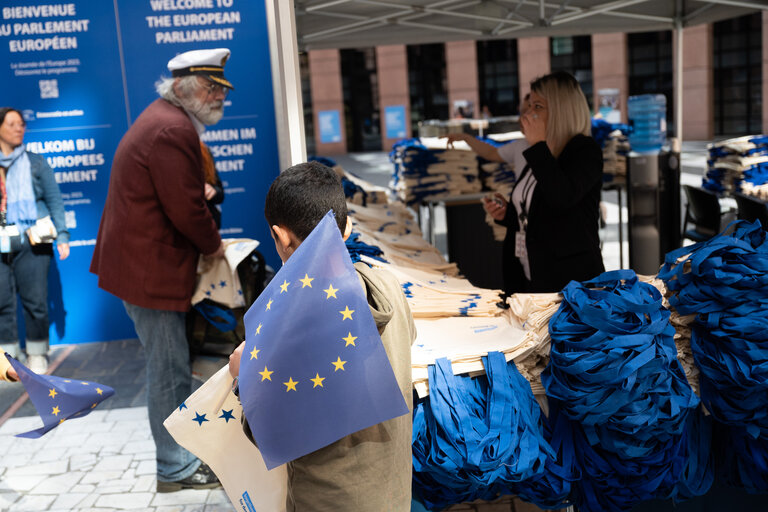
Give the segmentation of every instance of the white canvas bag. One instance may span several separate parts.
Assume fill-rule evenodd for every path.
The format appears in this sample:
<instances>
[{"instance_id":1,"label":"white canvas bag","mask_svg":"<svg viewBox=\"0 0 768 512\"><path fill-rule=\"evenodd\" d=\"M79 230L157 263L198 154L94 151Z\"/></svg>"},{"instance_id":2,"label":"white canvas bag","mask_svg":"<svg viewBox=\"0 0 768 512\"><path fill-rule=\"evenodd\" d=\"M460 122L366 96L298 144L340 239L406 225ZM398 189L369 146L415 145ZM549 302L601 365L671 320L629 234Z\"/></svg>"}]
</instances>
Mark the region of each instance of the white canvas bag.
<instances>
[{"instance_id":1,"label":"white canvas bag","mask_svg":"<svg viewBox=\"0 0 768 512\"><path fill-rule=\"evenodd\" d=\"M210 467L220 480L235 509L240 512L282 512L286 511L287 473L284 465L268 471L259 450L247 438L243 432L241 423L242 409L239 401L231 391L232 378L228 370L228 366L224 366L196 391L164 421L164 426L178 443L198 457Z\"/></svg>"}]
</instances>

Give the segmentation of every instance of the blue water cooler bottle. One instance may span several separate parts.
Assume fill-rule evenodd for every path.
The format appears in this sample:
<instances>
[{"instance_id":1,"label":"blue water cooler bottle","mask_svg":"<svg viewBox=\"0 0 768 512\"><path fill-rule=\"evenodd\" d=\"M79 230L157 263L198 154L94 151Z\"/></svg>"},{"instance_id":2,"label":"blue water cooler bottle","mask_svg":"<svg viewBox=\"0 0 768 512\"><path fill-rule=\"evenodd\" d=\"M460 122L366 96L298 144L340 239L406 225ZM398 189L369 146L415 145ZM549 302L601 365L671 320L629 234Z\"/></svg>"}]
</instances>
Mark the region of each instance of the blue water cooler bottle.
<instances>
[{"instance_id":1,"label":"blue water cooler bottle","mask_svg":"<svg viewBox=\"0 0 768 512\"><path fill-rule=\"evenodd\" d=\"M661 94L644 94L646 95L629 96L628 101L628 116L631 129L629 139L631 150L637 153L658 153L666 139L666 97Z\"/></svg>"}]
</instances>

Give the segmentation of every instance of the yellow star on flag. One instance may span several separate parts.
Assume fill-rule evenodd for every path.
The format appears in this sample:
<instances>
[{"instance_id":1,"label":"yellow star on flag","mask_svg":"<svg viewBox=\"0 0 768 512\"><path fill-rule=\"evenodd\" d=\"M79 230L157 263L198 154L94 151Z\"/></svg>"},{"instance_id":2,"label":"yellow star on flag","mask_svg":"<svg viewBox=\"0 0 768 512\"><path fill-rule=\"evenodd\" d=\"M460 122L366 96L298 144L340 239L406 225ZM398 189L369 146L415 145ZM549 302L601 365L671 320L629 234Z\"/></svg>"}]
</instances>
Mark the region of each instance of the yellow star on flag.
<instances>
[{"instance_id":1,"label":"yellow star on flag","mask_svg":"<svg viewBox=\"0 0 768 512\"><path fill-rule=\"evenodd\" d=\"M65 420L65 418L61 418L63 419L60 419L59 424L63 423Z\"/></svg>"},{"instance_id":2,"label":"yellow star on flag","mask_svg":"<svg viewBox=\"0 0 768 512\"><path fill-rule=\"evenodd\" d=\"M97 405L97 403L93 403L91 407L92 409L96 407Z\"/></svg>"},{"instance_id":3,"label":"yellow star on flag","mask_svg":"<svg viewBox=\"0 0 768 512\"><path fill-rule=\"evenodd\" d=\"M293 381L292 377L289 377L289 381L282 383L287 386L286 392L290 391L291 390L297 391L296 386L298 382L299 381Z\"/></svg>"},{"instance_id":4,"label":"yellow star on flag","mask_svg":"<svg viewBox=\"0 0 768 512\"><path fill-rule=\"evenodd\" d=\"M257 328L255 334L258 335L260 334L260 329L261 331L262 324L260 323Z\"/></svg>"},{"instance_id":5,"label":"yellow star on flag","mask_svg":"<svg viewBox=\"0 0 768 512\"><path fill-rule=\"evenodd\" d=\"M285 280L284 280L283 284L280 285L281 291L280 293L286 292L288 287L291 284Z\"/></svg>"},{"instance_id":6,"label":"yellow star on flag","mask_svg":"<svg viewBox=\"0 0 768 512\"><path fill-rule=\"evenodd\" d=\"M342 321L346 319L348 319L352 320L352 313L354 313L354 310L350 310L346 305L344 311L339 311L343 316Z\"/></svg>"},{"instance_id":7,"label":"yellow star on flag","mask_svg":"<svg viewBox=\"0 0 768 512\"><path fill-rule=\"evenodd\" d=\"M58 406L56 406L52 408L52 414L56 416L59 414L60 410Z\"/></svg>"},{"instance_id":8,"label":"yellow star on flag","mask_svg":"<svg viewBox=\"0 0 768 512\"><path fill-rule=\"evenodd\" d=\"M49 397L54 398L56 398L55 397L57 393L54 387L49 390Z\"/></svg>"},{"instance_id":9,"label":"yellow star on flag","mask_svg":"<svg viewBox=\"0 0 768 512\"><path fill-rule=\"evenodd\" d=\"M97 387L96 390L96 391L98 395L102 395L103 394L103 390Z\"/></svg>"},{"instance_id":10,"label":"yellow star on flag","mask_svg":"<svg viewBox=\"0 0 768 512\"><path fill-rule=\"evenodd\" d=\"M85 385L89 385L89 383L84 381L82 381L81 384Z\"/></svg>"},{"instance_id":11,"label":"yellow star on flag","mask_svg":"<svg viewBox=\"0 0 768 512\"><path fill-rule=\"evenodd\" d=\"M258 352L261 350L254 348L250 353L250 359L258 359Z\"/></svg>"},{"instance_id":12,"label":"yellow star on flag","mask_svg":"<svg viewBox=\"0 0 768 512\"><path fill-rule=\"evenodd\" d=\"M305 274L305 278L299 280L302 282L302 288L307 287L312 287L311 283L314 279L315 278L310 278L306 272Z\"/></svg>"},{"instance_id":13,"label":"yellow star on flag","mask_svg":"<svg viewBox=\"0 0 768 512\"><path fill-rule=\"evenodd\" d=\"M326 300L332 297L337 299L336 292L340 290L334 288L332 284L329 284L329 288L323 290L327 295Z\"/></svg>"},{"instance_id":14,"label":"yellow star on flag","mask_svg":"<svg viewBox=\"0 0 768 512\"><path fill-rule=\"evenodd\" d=\"M346 343L345 347L350 345L355 346L356 346L354 342L357 338L357 337L351 335L351 332L349 332L347 337L343 338L342 339L346 341Z\"/></svg>"},{"instance_id":15,"label":"yellow star on flag","mask_svg":"<svg viewBox=\"0 0 768 512\"><path fill-rule=\"evenodd\" d=\"M334 372L340 370L338 369L344 370L344 365L348 361L342 361L339 356L336 361L331 363L335 366Z\"/></svg>"},{"instance_id":16,"label":"yellow star on flag","mask_svg":"<svg viewBox=\"0 0 768 512\"><path fill-rule=\"evenodd\" d=\"M322 381L326 379L321 377L320 378L319 373L316 373L316 377L311 379L310 380L314 383L313 388L317 387L318 386L323 387Z\"/></svg>"},{"instance_id":17,"label":"yellow star on flag","mask_svg":"<svg viewBox=\"0 0 768 512\"><path fill-rule=\"evenodd\" d=\"M266 310L270 310L271 308L271 304L272 306L273 301L274 300L270 299L267 304L266 306Z\"/></svg>"},{"instance_id":18,"label":"yellow star on flag","mask_svg":"<svg viewBox=\"0 0 768 512\"><path fill-rule=\"evenodd\" d=\"M271 374L275 372L273 371L269 371L266 365L264 369L262 372L258 372L262 377L262 381L267 380L271 381Z\"/></svg>"}]
</instances>

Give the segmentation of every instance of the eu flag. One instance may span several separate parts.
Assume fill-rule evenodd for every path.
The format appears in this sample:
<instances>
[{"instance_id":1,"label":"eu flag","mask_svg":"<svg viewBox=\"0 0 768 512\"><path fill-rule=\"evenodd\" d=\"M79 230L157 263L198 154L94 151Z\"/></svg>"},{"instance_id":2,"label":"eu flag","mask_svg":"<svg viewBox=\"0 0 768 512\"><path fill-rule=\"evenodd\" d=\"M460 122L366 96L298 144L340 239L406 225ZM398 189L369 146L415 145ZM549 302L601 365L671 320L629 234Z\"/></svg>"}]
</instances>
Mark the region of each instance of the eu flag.
<instances>
[{"instance_id":1,"label":"eu flag","mask_svg":"<svg viewBox=\"0 0 768 512\"><path fill-rule=\"evenodd\" d=\"M31 371L7 353L5 355L17 373L39 415L43 421L43 427L24 433L15 435L16 437L31 438L38 438L65 421L71 419L86 416L101 402L115 393L111 387L102 384L74 379L69 379L48 375L39 375Z\"/></svg>"},{"instance_id":2,"label":"eu flag","mask_svg":"<svg viewBox=\"0 0 768 512\"><path fill-rule=\"evenodd\" d=\"M330 211L286 262L245 315L246 343L240 366L240 395L243 409L268 470L324 447L345 436L409 412L395 377L368 305L366 295L348 254L333 215Z\"/></svg>"}]
</instances>

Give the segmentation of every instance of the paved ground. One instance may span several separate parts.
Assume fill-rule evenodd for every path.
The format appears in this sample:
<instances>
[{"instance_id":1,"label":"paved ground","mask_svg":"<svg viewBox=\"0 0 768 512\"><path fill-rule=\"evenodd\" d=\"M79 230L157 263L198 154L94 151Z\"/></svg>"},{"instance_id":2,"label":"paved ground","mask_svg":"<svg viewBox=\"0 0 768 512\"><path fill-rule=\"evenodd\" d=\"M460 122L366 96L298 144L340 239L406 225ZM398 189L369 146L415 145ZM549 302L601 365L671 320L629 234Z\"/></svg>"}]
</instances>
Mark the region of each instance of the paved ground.
<instances>
[{"instance_id":1,"label":"paved ground","mask_svg":"<svg viewBox=\"0 0 768 512\"><path fill-rule=\"evenodd\" d=\"M0 385L0 411L13 412L12 417L0 425L0 449L5 455L0 461L0 511L96 511L103 512L129 509L162 512L217 512L234 510L222 490L187 491L165 494L155 494L155 452L147 418L143 351L138 339L106 343L94 343L55 348L51 356L53 371L56 376L95 381L113 387L116 392L87 417L66 422L39 439L21 439L13 436L40 426L41 421L19 383Z\"/></svg>"},{"instance_id":2,"label":"paved ground","mask_svg":"<svg viewBox=\"0 0 768 512\"><path fill-rule=\"evenodd\" d=\"M209 512L234 510L222 490L204 491L185 491L167 494L155 494L154 448L147 420L143 350L137 339L105 343L96 343L55 347L51 354L52 370L55 375L99 382L113 387L117 393L87 417L67 422L38 440L19 439L13 435L42 425L20 384L0 383L0 449L5 455L0 461L0 511L108 511L129 509L162 512ZM391 169L384 152L343 156L336 159L342 166L377 184L386 185ZM618 208L615 193L605 193L604 200L609 204L608 227L605 232L604 257L607 269L618 267ZM705 146L699 142L684 145L682 183L699 184L705 164Z\"/></svg>"}]
</instances>

